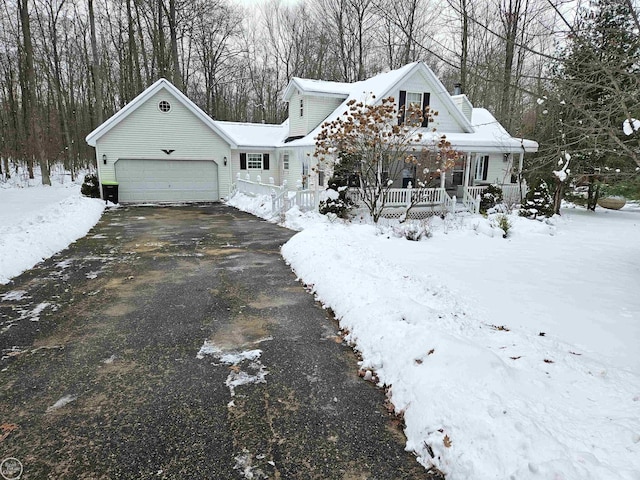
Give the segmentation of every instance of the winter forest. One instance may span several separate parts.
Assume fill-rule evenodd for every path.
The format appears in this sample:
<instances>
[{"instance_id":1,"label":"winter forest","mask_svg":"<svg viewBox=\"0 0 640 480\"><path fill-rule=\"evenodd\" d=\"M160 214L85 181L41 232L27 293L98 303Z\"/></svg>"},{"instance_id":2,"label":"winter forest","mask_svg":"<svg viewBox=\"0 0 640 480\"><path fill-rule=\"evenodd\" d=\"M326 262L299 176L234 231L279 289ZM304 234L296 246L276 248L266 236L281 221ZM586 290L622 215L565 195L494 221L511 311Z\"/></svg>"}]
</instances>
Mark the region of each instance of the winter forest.
<instances>
[{"instance_id":1,"label":"winter forest","mask_svg":"<svg viewBox=\"0 0 640 480\"><path fill-rule=\"evenodd\" d=\"M428 64L451 92L458 82L473 104L490 109L511 134L537 140L541 151L527 160L526 176L545 176L560 168L578 174L609 171L627 179L635 177L640 155L637 130L635 118L640 118L640 6L633 0L320 0L237 2L225 0L3 0L0 15L0 174L7 176L15 163L39 164L45 173L53 164L62 164L71 171L94 162L92 150L84 141L85 135L160 77L168 78L214 119L275 123L285 120L288 107L282 102L282 91L292 76L347 82L353 82L419 59ZM572 165L557 166L570 158Z\"/></svg>"}]
</instances>

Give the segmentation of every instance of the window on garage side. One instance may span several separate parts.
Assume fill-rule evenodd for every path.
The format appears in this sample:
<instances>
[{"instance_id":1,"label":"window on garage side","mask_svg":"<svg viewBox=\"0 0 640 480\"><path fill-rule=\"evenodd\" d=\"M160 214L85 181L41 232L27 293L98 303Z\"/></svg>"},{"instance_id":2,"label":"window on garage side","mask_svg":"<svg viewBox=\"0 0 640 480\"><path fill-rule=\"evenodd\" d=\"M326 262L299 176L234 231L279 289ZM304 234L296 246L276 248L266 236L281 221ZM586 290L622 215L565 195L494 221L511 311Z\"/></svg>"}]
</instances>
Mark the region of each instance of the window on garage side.
<instances>
[{"instance_id":1,"label":"window on garage side","mask_svg":"<svg viewBox=\"0 0 640 480\"><path fill-rule=\"evenodd\" d=\"M286 153L284 154L283 155L282 161L283 165L283 169L285 170L289 170L289 154Z\"/></svg>"},{"instance_id":2,"label":"window on garage side","mask_svg":"<svg viewBox=\"0 0 640 480\"><path fill-rule=\"evenodd\" d=\"M240 170L269 170L269 153L240 153Z\"/></svg>"}]
</instances>

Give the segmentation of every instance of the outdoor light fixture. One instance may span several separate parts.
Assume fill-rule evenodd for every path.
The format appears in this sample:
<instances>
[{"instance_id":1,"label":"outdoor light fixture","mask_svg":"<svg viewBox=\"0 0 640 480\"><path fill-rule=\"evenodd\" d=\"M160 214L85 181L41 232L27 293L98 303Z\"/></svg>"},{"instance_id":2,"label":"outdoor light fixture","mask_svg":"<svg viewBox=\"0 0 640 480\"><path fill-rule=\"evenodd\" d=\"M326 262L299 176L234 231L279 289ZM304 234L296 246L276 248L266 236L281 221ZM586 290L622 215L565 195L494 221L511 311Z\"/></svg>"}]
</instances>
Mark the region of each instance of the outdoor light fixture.
<instances>
[{"instance_id":1,"label":"outdoor light fixture","mask_svg":"<svg viewBox=\"0 0 640 480\"><path fill-rule=\"evenodd\" d=\"M106 154L103 154L102 157L103 162L106 166L107 162L107 158Z\"/></svg>"},{"instance_id":2,"label":"outdoor light fixture","mask_svg":"<svg viewBox=\"0 0 640 480\"><path fill-rule=\"evenodd\" d=\"M225 166L227 166L227 159L226 155L223 159L224 165Z\"/></svg>"}]
</instances>

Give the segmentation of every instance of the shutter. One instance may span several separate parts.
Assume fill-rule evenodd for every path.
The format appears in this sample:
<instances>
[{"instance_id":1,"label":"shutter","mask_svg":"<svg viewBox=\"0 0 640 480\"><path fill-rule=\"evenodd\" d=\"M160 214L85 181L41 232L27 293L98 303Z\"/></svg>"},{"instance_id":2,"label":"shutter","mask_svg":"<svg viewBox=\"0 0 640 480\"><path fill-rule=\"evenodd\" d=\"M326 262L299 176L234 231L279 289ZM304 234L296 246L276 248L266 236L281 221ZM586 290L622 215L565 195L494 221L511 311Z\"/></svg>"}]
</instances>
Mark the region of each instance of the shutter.
<instances>
[{"instance_id":1,"label":"shutter","mask_svg":"<svg viewBox=\"0 0 640 480\"><path fill-rule=\"evenodd\" d=\"M424 91L423 95L422 108L423 118L422 127L427 127L428 125L428 115L425 114L426 109L430 104L430 93Z\"/></svg>"},{"instance_id":2,"label":"shutter","mask_svg":"<svg viewBox=\"0 0 640 480\"><path fill-rule=\"evenodd\" d=\"M247 164L246 153L240 153L240 169L242 170L246 170L247 168Z\"/></svg>"},{"instance_id":3,"label":"shutter","mask_svg":"<svg viewBox=\"0 0 640 480\"><path fill-rule=\"evenodd\" d=\"M402 90L401 89L399 93L398 114L398 125L404 124L405 116L406 91Z\"/></svg>"},{"instance_id":4,"label":"shutter","mask_svg":"<svg viewBox=\"0 0 640 480\"><path fill-rule=\"evenodd\" d=\"M488 169L489 163L489 156L485 156L484 158L483 171L482 176L482 180L487 180Z\"/></svg>"},{"instance_id":5,"label":"shutter","mask_svg":"<svg viewBox=\"0 0 640 480\"><path fill-rule=\"evenodd\" d=\"M269 155L268 153L264 153L263 156L263 169L265 170L269 170Z\"/></svg>"}]
</instances>

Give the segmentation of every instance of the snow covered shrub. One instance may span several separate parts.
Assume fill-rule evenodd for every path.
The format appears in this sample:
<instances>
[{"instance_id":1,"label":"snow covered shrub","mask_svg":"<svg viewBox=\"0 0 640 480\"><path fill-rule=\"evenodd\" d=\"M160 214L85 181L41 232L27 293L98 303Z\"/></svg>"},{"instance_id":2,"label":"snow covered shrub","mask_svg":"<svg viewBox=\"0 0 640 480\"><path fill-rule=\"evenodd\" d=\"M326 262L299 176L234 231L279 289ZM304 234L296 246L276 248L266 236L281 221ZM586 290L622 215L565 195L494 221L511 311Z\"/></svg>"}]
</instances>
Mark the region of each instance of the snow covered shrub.
<instances>
[{"instance_id":1,"label":"snow covered shrub","mask_svg":"<svg viewBox=\"0 0 640 480\"><path fill-rule=\"evenodd\" d=\"M501 229L504 233L503 234L503 238L507 238L510 230L513 225L507 214L501 213L496 216L494 220L496 227Z\"/></svg>"},{"instance_id":2,"label":"snow covered shrub","mask_svg":"<svg viewBox=\"0 0 640 480\"><path fill-rule=\"evenodd\" d=\"M486 190L481 194L480 205L480 213L485 214L491 209L495 207L503 202L503 193L502 188L497 185L491 185L488 186Z\"/></svg>"},{"instance_id":3,"label":"snow covered shrub","mask_svg":"<svg viewBox=\"0 0 640 480\"><path fill-rule=\"evenodd\" d=\"M81 187L81 194L88 197L95 198L100 198L100 192L97 174L88 174L84 176L84 181Z\"/></svg>"},{"instance_id":4,"label":"snow covered shrub","mask_svg":"<svg viewBox=\"0 0 640 480\"><path fill-rule=\"evenodd\" d=\"M347 189L346 180L338 177L334 177L329 180L329 186L324 193L325 198L320 201L319 206L319 213L326 215L334 215L340 218L347 218L349 212L353 206L353 202L347 197Z\"/></svg>"},{"instance_id":5,"label":"snow covered shrub","mask_svg":"<svg viewBox=\"0 0 640 480\"><path fill-rule=\"evenodd\" d=\"M405 222L394 228L394 232L397 237L403 237L409 240L414 241L418 241L424 238L429 238L433 235L429 227L428 223L422 222Z\"/></svg>"},{"instance_id":6,"label":"snow covered shrub","mask_svg":"<svg viewBox=\"0 0 640 480\"><path fill-rule=\"evenodd\" d=\"M527 194L519 213L521 216L532 219L536 219L540 217L544 217L548 218L554 215L554 210L553 201L551 197L547 183L540 178L535 185Z\"/></svg>"}]
</instances>

